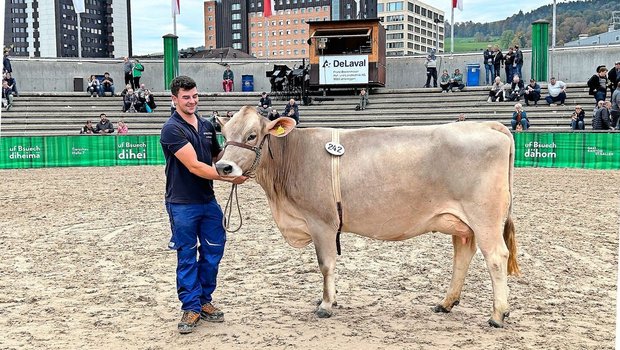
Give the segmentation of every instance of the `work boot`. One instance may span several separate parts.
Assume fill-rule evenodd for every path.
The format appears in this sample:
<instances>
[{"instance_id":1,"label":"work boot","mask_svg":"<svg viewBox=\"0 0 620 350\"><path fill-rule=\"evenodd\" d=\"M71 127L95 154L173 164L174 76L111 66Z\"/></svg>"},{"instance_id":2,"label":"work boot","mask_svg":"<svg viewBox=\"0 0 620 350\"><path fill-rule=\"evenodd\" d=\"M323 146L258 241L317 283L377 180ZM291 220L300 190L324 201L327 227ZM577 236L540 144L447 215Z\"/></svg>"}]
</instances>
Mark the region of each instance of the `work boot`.
<instances>
[{"instance_id":1,"label":"work boot","mask_svg":"<svg viewBox=\"0 0 620 350\"><path fill-rule=\"evenodd\" d=\"M201 306L200 318L206 321L213 322L223 322L224 320L224 313L218 308L214 306L210 303L207 303Z\"/></svg>"},{"instance_id":2,"label":"work boot","mask_svg":"<svg viewBox=\"0 0 620 350\"><path fill-rule=\"evenodd\" d=\"M193 332L193 330L197 325L200 319L200 314L193 311L184 311L181 320L178 324L178 329L180 334L187 334Z\"/></svg>"}]
</instances>

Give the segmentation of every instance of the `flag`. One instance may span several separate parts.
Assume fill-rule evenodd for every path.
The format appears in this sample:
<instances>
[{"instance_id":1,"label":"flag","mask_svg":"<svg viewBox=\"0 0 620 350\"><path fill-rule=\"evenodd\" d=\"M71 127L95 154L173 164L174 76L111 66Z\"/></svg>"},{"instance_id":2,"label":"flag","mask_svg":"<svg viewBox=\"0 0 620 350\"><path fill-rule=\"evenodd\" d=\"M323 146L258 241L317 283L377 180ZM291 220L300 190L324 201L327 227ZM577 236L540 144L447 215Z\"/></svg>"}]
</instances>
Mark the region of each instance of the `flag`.
<instances>
[{"instance_id":1,"label":"flag","mask_svg":"<svg viewBox=\"0 0 620 350\"><path fill-rule=\"evenodd\" d=\"M85 9L85 4L84 0L73 0L73 5L76 13L82 13L86 12Z\"/></svg>"},{"instance_id":2,"label":"flag","mask_svg":"<svg viewBox=\"0 0 620 350\"><path fill-rule=\"evenodd\" d=\"M264 0L263 3L263 15L264 17L268 17L272 16L275 11L274 12L274 8L275 0Z\"/></svg>"},{"instance_id":3,"label":"flag","mask_svg":"<svg viewBox=\"0 0 620 350\"><path fill-rule=\"evenodd\" d=\"M457 8L461 11L463 11L463 0L452 0L452 4L453 4L452 8Z\"/></svg>"},{"instance_id":4,"label":"flag","mask_svg":"<svg viewBox=\"0 0 620 350\"><path fill-rule=\"evenodd\" d=\"M172 15L175 16L180 14L180 0L172 0Z\"/></svg>"}]
</instances>

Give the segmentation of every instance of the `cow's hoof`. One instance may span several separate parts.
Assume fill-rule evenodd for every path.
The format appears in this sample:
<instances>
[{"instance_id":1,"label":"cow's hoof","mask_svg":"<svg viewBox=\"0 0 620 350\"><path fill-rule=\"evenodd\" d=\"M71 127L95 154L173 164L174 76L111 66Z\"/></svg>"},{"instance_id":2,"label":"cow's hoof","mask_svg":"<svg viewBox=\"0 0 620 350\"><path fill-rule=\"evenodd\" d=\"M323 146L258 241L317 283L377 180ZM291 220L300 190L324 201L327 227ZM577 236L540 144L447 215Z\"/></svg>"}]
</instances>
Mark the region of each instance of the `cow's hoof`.
<instances>
[{"instance_id":1,"label":"cow's hoof","mask_svg":"<svg viewBox=\"0 0 620 350\"><path fill-rule=\"evenodd\" d=\"M460 301L459 300L455 300L450 308L450 309L445 308L443 305L439 304L434 307L433 310L436 313L449 313L453 307L459 305Z\"/></svg>"},{"instance_id":2,"label":"cow's hoof","mask_svg":"<svg viewBox=\"0 0 620 350\"><path fill-rule=\"evenodd\" d=\"M491 327L498 328L503 328L504 326L504 319L509 316L510 313L508 312L504 312L506 313L503 313L501 321L497 321L492 318L489 319L488 322Z\"/></svg>"},{"instance_id":3,"label":"cow's hoof","mask_svg":"<svg viewBox=\"0 0 620 350\"><path fill-rule=\"evenodd\" d=\"M319 306L321 305L323 301L322 299L318 299L316 302L316 305ZM338 306L337 300L336 302L335 300L332 304L332 306Z\"/></svg>"},{"instance_id":4,"label":"cow's hoof","mask_svg":"<svg viewBox=\"0 0 620 350\"><path fill-rule=\"evenodd\" d=\"M316 316L320 318L328 318L332 316L332 311L321 308L318 308L315 312Z\"/></svg>"}]
</instances>

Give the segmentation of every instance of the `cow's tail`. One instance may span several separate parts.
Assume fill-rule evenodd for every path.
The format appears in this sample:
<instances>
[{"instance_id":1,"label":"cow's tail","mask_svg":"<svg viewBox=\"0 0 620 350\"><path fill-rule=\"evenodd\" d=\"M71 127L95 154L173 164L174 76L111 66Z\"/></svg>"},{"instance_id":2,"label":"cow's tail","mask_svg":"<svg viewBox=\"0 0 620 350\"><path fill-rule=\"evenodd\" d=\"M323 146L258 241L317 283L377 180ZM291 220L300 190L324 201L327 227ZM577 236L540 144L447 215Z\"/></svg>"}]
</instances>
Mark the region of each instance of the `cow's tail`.
<instances>
[{"instance_id":1,"label":"cow's tail","mask_svg":"<svg viewBox=\"0 0 620 350\"><path fill-rule=\"evenodd\" d=\"M513 199L513 185L514 171L515 149L514 139L513 136L507 128L499 123L493 123L492 128L505 134L509 137L511 145L509 159L509 170L508 174L509 186L510 201L508 213L504 226L503 238L509 251L509 255L507 269L508 274L518 276L520 271L517 260L517 244L515 236L515 227L511 217L512 213Z\"/></svg>"}]
</instances>

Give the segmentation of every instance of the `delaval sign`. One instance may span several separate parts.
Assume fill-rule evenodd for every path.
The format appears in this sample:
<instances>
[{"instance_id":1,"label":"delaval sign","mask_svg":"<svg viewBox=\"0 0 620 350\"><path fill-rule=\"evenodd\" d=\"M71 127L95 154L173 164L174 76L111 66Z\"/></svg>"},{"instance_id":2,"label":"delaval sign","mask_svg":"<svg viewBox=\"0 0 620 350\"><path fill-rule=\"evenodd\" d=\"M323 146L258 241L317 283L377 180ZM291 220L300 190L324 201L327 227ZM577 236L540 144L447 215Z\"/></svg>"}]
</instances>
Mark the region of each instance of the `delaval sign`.
<instances>
[{"instance_id":1,"label":"delaval sign","mask_svg":"<svg viewBox=\"0 0 620 350\"><path fill-rule=\"evenodd\" d=\"M337 56L321 56L319 63L320 70L319 75L319 85L332 85L363 84L367 84L369 67L368 62L368 55L339 55Z\"/></svg>"}]
</instances>

